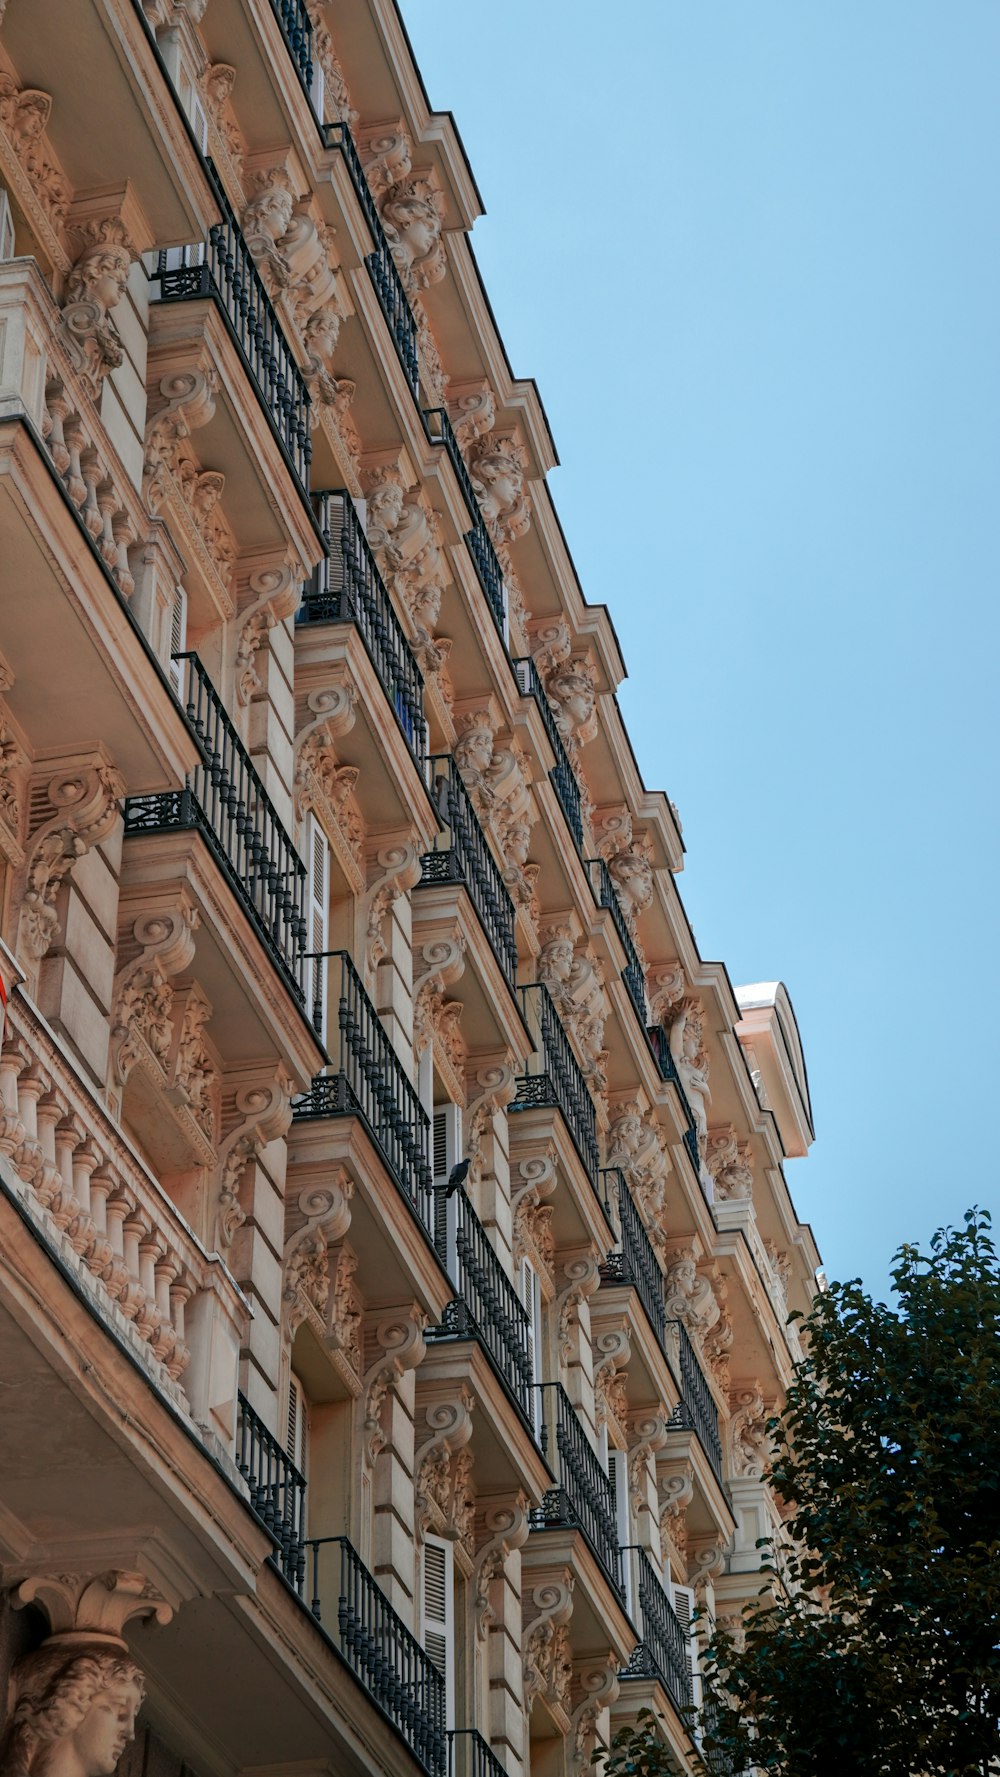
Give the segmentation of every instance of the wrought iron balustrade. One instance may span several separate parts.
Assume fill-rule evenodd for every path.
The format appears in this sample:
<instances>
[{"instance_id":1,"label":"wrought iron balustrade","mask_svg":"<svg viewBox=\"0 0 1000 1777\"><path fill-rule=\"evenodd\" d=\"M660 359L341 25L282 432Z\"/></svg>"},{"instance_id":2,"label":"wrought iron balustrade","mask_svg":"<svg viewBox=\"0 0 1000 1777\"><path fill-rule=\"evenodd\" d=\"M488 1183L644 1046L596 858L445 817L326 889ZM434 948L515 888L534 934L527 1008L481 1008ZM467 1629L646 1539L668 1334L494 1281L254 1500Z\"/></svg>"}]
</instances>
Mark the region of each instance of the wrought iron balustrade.
<instances>
[{"instance_id":1,"label":"wrought iron balustrade","mask_svg":"<svg viewBox=\"0 0 1000 1777\"><path fill-rule=\"evenodd\" d=\"M532 1423L532 1387L531 1332L529 1318L485 1231L461 1188L448 1199L440 1189L436 1194L436 1243L439 1255L455 1286L458 1295L446 1312L436 1336L474 1336L480 1339L514 1397L528 1424Z\"/></svg>"},{"instance_id":2,"label":"wrought iron balustrade","mask_svg":"<svg viewBox=\"0 0 1000 1777\"><path fill-rule=\"evenodd\" d=\"M665 1300L662 1273L650 1238L621 1171L617 1169L604 1169L601 1174L609 1202L617 1213L617 1224L620 1230L620 1249L610 1254L600 1268L602 1281L609 1284L624 1283L634 1287L659 1342L663 1347L665 1331Z\"/></svg>"},{"instance_id":3,"label":"wrought iron balustrade","mask_svg":"<svg viewBox=\"0 0 1000 1777\"><path fill-rule=\"evenodd\" d=\"M374 251L366 257L365 263L395 345L411 393L419 407L419 385L420 381L416 323L391 252L379 212L369 187L366 174L348 125L341 120L324 125L324 137L327 147L341 152L350 179L374 244Z\"/></svg>"},{"instance_id":4,"label":"wrought iron balustrade","mask_svg":"<svg viewBox=\"0 0 1000 1777\"><path fill-rule=\"evenodd\" d=\"M236 1464L248 1485L251 1506L267 1527L275 1543L275 1558L287 1580L299 1590L305 1579L305 1479L241 1392L238 1398L236 1450Z\"/></svg>"},{"instance_id":5,"label":"wrought iron balustrade","mask_svg":"<svg viewBox=\"0 0 1000 1777\"><path fill-rule=\"evenodd\" d=\"M434 1232L432 1177L429 1154L429 1120L347 952L337 951L328 957L331 1009L336 994L336 1024L327 1018L327 1047L331 1057L331 1069L314 1077L309 1090L292 1101L293 1117L299 1120L357 1115L362 1118L392 1177L431 1238ZM313 1007L314 1021L320 1021L321 1006Z\"/></svg>"},{"instance_id":6,"label":"wrought iron balustrade","mask_svg":"<svg viewBox=\"0 0 1000 1777\"><path fill-rule=\"evenodd\" d=\"M514 987L517 965L514 906L488 844L459 771L452 757L443 754L429 760L434 786L434 800L440 817L447 827L447 836L438 835L433 852L423 854L420 887L452 882L462 883L467 889L497 961L510 986Z\"/></svg>"},{"instance_id":7,"label":"wrought iron balustrade","mask_svg":"<svg viewBox=\"0 0 1000 1777\"><path fill-rule=\"evenodd\" d=\"M645 971L624 916L612 876L603 857L587 860L587 867L597 904L611 912L612 920L626 955L626 966L622 976L640 1022L645 1030L648 1016L646 997Z\"/></svg>"},{"instance_id":8,"label":"wrought iron balustrade","mask_svg":"<svg viewBox=\"0 0 1000 1777\"><path fill-rule=\"evenodd\" d=\"M272 9L279 23L293 62L305 91L311 96L314 82L313 41L313 28L305 0L272 0Z\"/></svg>"},{"instance_id":9,"label":"wrought iron balustrade","mask_svg":"<svg viewBox=\"0 0 1000 1777\"><path fill-rule=\"evenodd\" d=\"M673 1319L667 1322L668 1350L682 1397L672 1417L672 1424L695 1430L720 1484L723 1480L722 1451L717 1408L698 1356L683 1322Z\"/></svg>"},{"instance_id":10,"label":"wrought iron balustrade","mask_svg":"<svg viewBox=\"0 0 1000 1777\"><path fill-rule=\"evenodd\" d=\"M595 1107L584 1077L547 988L542 982L518 988L526 1023L535 1041L538 1070L518 1078L516 1098L509 1108L512 1113L540 1106L553 1106L560 1111L585 1169L596 1191L598 1181L599 1157Z\"/></svg>"},{"instance_id":11,"label":"wrought iron balustrade","mask_svg":"<svg viewBox=\"0 0 1000 1777\"><path fill-rule=\"evenodd\" d=\"M632 1654L623 1677L659 1677L681 1715L693 1707L693 1693L686 1634L645 1550L637 1545L629 1545L622 1551L627 1563L629 1605L643 1639Z\"/></svg>"},{"instance_id":12,"label":"wrought iron balustrade","mask_svg":"<svg viewBox=\"0 0 1000 1777\"><path fill-rule=\"evenodd\" d=\"M423 679L383 581L349 493L340 490L314 495L314 507L325 546L324 558L315 569L296 616L297 623L350 622L356 626L417 765L423 770L427 749L427 727L423 706Z\"/></svg>"},{"instance_id":13,"label":"wrought iron balustrade","mask_svg":"<svg viewBox=\"0 0 1000 1777\"><path fill-rule=\"evenodd\" d=\"M531 1510L530 1521L534 1530L579 1527L619 1598L624 1598L621 1558L617 1532L613 1486L591 1444L567 1394L559 1382L538 1385L542 1403L541 1426L541 1447L556 1475L556 1486L546 1493L540 1506Z\"/></svg>"},{"instance_id":14,"label":"wrought iron balustrade","mask_svg":"<svg viewBox=\"0 0 1000 1777\"><path fill-rule=\"evenodd\" d=\"M505 646L507 645L508 629L507 603L502 568L480 508L473 484L447 412L442 408L424 410L424 424L429 440L443 445L454 470L472 522L464 538L489 608Z\"/></svg>"},{"instance_id":15,"label":"wrought iron balustrade","mask_svg":"<svg viewBox=\"0 0 1000 1777\"><path fill-rule=\"evenodd\" d=\"M129 798L125 806L125 834L172 829L196 829L202 833L298 1000L303 1001L303 958L307 928L304 909L306 873L253 764L200 659L192 652L173 657L182 668L181 702L202 753L202 761L190 775L182 790Z\"/></svg>"},{"instance_id":16,"label":"wrought iron balustrade","mask_svg":"<svg viewBox=\"0 0 1000 1777\"><path fill-rule=\"evenodd\" d=\"M655 1058L661 1078L675 1087L687 1124L683 1139L696 1175L701 1179L701 1159L699 1147L697 1125L687 1096L670 1049L668 1032L660 1025L647 1026L647 1036Z\"/></svg>"},{"instance_id":17,"label":"wrought iron balustrade","mask_svg":"<svg viewBox=\"0 0 1000 1777\"><path fill-rule=\"evenodd\" d=\"M311 453L309 393L233 210L211 161L206 161L223 221L210 227L206 245L160 252L156 272L160 301L166 303L211 297L216 303L239 350L284 455L304 495L308 494Z\"/></svg>"},{"instance_id":18,"label":"wrought iron balustrade","mask_svg":"<svg viewBox=\"0 0 1000 1777\"><path fill-rule=\"evenodd\" d=\"M476 1729L450 1730L447 1737L449 1754L448 1777L506 1777L505 1768Z\"/></svg>"},{"instance_id":19,"label":"wrought iron balustrade","mask_svg":"<svg viewBox=\"0 0 1000 1777\"><path fill-rule=\"evenodd\" d=\"M344 1658L430 1777L447 1777L448 1760L445 1724L445 1680L427 1653L402 1621L346 1536L309 1539L306 1546L310 1553L310 1610L339 1646Z\"/></svg>"},{"instance_id":20,"label":"wrought iron balustrade","mask_svg":"<svg viewBox=\"0 0 1000 1777\"><path fill-rule=\"evenodd\" d=\"M529 657L520 657L511 662L522 695L532 697L539 709L555 759L555 764L549 777L577 847L583 853L584 835L580 786L569 759L550 704L533 659Z\"/></svg>"}]
</instances>

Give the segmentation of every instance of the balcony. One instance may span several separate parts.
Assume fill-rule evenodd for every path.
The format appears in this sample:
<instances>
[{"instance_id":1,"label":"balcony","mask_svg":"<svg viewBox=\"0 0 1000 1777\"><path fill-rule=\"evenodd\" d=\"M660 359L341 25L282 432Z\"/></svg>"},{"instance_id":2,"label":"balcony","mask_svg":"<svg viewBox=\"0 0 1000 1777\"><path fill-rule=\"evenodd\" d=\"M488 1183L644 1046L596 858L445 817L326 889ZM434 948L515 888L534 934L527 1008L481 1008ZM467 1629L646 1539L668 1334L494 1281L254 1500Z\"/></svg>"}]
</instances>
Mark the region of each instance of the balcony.
<instances>
[{"instance_id":1,"label":"balcony","mask_svg":"<svg viewBox=\"0 0 1000 1777\"><path fill-rule=\"evenodd\" d=\"M365 263L395 346L408 385L415 401L419 407L419 368L416 324L385 235L381 219L370 190L361 160L347 124L340 120L323 126L326 147L340 152L374 244L374 251L366 257Z\"/></svg>"},{"instance_id":2,"label":"balcony","mask_svg":"<svg viewBox=\"0 0 1000 1777\"><path fill-rule=\"evenodd\" d=\"M448 1777L506 1777L505 1769L482 1736L474 1729L448 1731Z\"/></svg>"},{"instance_id":3,"label":"balcony","mask_svg":"<svg viewBox=\"0 0 1000 1777\"><path fill-rule=\"evenodd\" d=\"M508 615L502 568L481 512L469 473L446 411L441 408L424 410L423 417L428 438L433 442L442 444L454 471L472 522L470 530L463 535L490 611L506 648L508 637Z\"/></svg>"},{"instance_id":4,"label":"balcony","mask_svg":"<svg viewBox=\"0 0 1000 1777\"><path fill-rule=\"evenodd\" d=\"M459 772L451 756L443 755L430 759L434 788L434 801L447 834L436 839L434 850L422 857L422 873L418 888L456 882L466 887L502 974L513 990L517 967L514 908Z\"/></svg>"},{"instance_id":5,"label":"balcony","mask_svg":"<svg viewBox=\"0 0 1000 1777\"><path fill-rule=\"evenodd\" d=\"M601 1174L612 1216L620 1231L619 1249L609 1255L601 1267L602 1284L627 1285L635 1289L661 1348L665 1346L665 1305L662 1273L651 1240L621 1172L616 1169L605 1169Z\"/></svg>"},{"instance_id":6,"label":"balcony","mask_svg":"<svg viewBox=\"0 0 1000 1777\"><path fill-rule=\"evenodd\" d=\"M541 1400L541 1447L554 1471L557 1485L546 1493L541 1505L531 1511L532 1530L579 1528L620 1600L624 1596L613 1487L561 1383L546 1383L537 1389Z\"/></svg>"},{"instance_id":7,"label":"balcony","mask_svg":"<svg viewBox=\"0 0 1000 1777\"><path fill-rule=\"evenodd\" d=\"M586 1083L547 988L542 982L518 989L526 1024L534 1039L538 1069L517 1080L517 1096L509 1108L511 1113L542 1106L552 1106L560 1111L585 1170L596 1190L599 1159L595 1108Z\"/></svg>"},{"instance_id":8,"label":"balcony","mask_svg":"<svg viewBox=\"0 0 1000 1777\"><path fill-rule=\"evenodd\" d=\"M235 215L210 160L207 164L223 220L210 228L206 245L159 253L155 276L159 301L166 304L210 298L215 304L243 362L280 449L304 499L308 497L310 457L310 396Z\"/></svg>"},{"instance_id":9,"label":"balcony","mask_svg":"<svg viewBox=\"0 0 1000 1777\"><path fill-rule=\"evenodd\" d=\"M383 1711L429 1777L446 1777L445 1686L443 1677L412 1633L407 1629L346 1537L310 1538L305 1545L310 1557L310 1610L378 1707Z\"/></svg>"},{"instance_id":10,"label":"balcony","mask_svg":"<svg viewBox=\"0 0 1000 1777\"><path fill-rule=\"evenodd\" d=\"M630 1545L621 1551L626 1560L627 1588L631 1613L640 1630L641 1640L622 1675L623 1678L659 1678L682 1718L693 1706L693 1692L686 1637L668 1596L645 1550L637 1545Z\"/></svg>"},{"instance_id":11,"label":"balcony","mask_svg":"<svg viewBox=\"0 0 1000 1777\"><path fill-rule=\"evenodd\" d=\"M688 1126L683 1139L697 1178L701 1179L701 1161L698 1142L698 1131L692 1111L670 1050L668 1034L661 1025L647 1026L647 1035L662 1080L674 1086Z\"/></svg>"},{"instance_id":12,"label":"balcony","mask_svg":"<svg viewBox=\"0 0 1000 1777\"><path fill-rule=\"evenodd\" d=\"M597 905L611 912L612 920L626 956L626 966L622 976L642 1027L646 1030L648 1017L644 968L622 912L619 899L608 867L603 858L587 859L587 867Z\"/></svg>"},{"instance_id":13,"label":"balcony","mask_svg":"<svg viewBox=\"0 0 1000 1777\"><path fill-rule=\"evenodd\" d=\"M462 1189L448 1199L439 1191L436 1200L436 1242L440 1256L458 1292L433 1337L476 1337L482 1344L529 1426L533 1424L531 1337L529 1318L491 1243Z\"/></svg>"},{"instance_id":14,"label":"balcony","mask_svg":"<svg viewBox=\"0 0 1000 1777\"><path fill-rule=\"evenodd\" d=\"M418 769L423 773L427 751L427 727L423 707L423 679L385 587L350 496L344 490L316 495L314 504L325 547L324 558L316 568L296 616L296 624L354 623Z\"/></svg>"},{"instance_id":15,"label":"balcony","mask_svg":"<svg viewBox=\"0 0 1000 1777\"><path fill-rule=\"evenodd\" d=\"M549 777L578 850L583 853L584 835L580 787L554 718L553 713L533 660L529 657L521 657L511 662L522 695L532 697L540 711L555 761Z\"/></svg>"},{"instance_id":16,"label":"balcony","mask_svg":"<svg viewBox=\"0 0 1000 1777\"><path fill-rule=\"evenodd\" d=\"M434 1211L429 1154L429 1121L347 952L335 952L330 955L331 993L337 992L336 1030L328 1020L327 1045L333 1062L330 1070L315 1077L308 1091L292 1101L295 1120L359 1116L399 1190L428 1235L434 1240ZM314 1007L314 1021L319 1019L321 1006Z\"/></svg>"},{"instance_id":17,"label":"balcony","mask_svg":"<svg viewBox=\"0 0 1000 1777\"><path fill-rule=\"evenodd\" d=\"M304 867L272 805L263 784L229 716L198 657L191 653L175 656L182 674L180 701L202 753L201 763L188 775L184 789L131 798L125 803L125 834L195 830L201 833L297 1002L304 1007L302 976L306 932Z\"/></svg>"},{"instance_id":18,"label":"balcony","mask_svg":"<svg viewBox=\"0 0 1000 1777\"><path fill-rule=\"evenodd\" d=\"M248 1486L251 1507L263 1521L275 1543L275 1562L291 1585L301 1591L305 1577L305 1479L241 1393L238 1398L236 1463Z\"/></svg>"},{"instance_id":19,"label":"balcony","mask_svg":"<svg viewBox=\"0 0 1000 1777\"><path fill-rule=\"evenodd\" d=\"M667 1322L668 1352L680 1389L681 1398L672 1418L673 1424L696 1432L718 1481L723 1484L722 1450L716 1405L696 1352L684 1324L677 1320Z\"/></svg>"},{"instance_id":20,"label":"balcony","mask_svg":"<svg viewBox=\"0 0 1000 1777\"><path fill-rule=\"evenodd\" d=\"M315 108L315 83L316 73L313 58L313 29L305 0L272 0L272 9L283 34L291 59L307 96ZM322 122L322 109L320 104L318 121Z\"/></svg>"}]
</instances>

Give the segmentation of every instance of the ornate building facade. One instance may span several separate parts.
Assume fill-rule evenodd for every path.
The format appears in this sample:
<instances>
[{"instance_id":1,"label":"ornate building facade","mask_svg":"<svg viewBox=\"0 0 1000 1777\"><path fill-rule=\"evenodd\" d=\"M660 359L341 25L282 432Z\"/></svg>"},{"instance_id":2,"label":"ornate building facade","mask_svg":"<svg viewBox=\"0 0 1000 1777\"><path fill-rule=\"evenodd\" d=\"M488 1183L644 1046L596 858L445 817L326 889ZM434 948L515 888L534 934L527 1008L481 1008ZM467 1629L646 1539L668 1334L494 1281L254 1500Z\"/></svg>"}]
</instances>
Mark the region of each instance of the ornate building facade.
<instances>
[{"instance_id":1,"label":"ornate building facade","mask_svg":"<svg viewBox=\"0 0 1000 1777\"><path fill-rule=\"evenodd\" d=\"M765 1482L766 1420L788 1384L819 1258L791 1204L781 1164L812 1140L806 1075L791 1003L780 984L733 989L724 966L701 958L676 887L684 852L676 809L641 780L614 695L625 672L607 610L584 599L545 482L555 453L535 384L513 377L469 244L480 200L450 114L432 114L394 0L0 0L0 973L5 997L0 1079L0 1762L4 1773L584 1777L619 1726L652 1708L680 1773L697 1759L686 1711L700 1696L694 1610L733 1614L756 1587L757 1541L781 1521Z\"/></svg>"}]
</instances>

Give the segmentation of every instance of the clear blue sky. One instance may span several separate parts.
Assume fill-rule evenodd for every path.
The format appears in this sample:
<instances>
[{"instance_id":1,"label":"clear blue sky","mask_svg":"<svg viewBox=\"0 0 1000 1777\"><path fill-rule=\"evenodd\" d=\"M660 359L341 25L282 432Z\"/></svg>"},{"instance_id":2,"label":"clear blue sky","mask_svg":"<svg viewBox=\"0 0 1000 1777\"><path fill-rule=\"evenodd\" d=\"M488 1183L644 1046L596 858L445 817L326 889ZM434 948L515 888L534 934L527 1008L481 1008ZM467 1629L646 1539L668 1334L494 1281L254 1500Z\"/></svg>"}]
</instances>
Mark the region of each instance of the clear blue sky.
<instances>
[{"instance_id":1,"label":"clear blue sky","mask_svg":"<svg viewBox=\"0 0 1000 1777\"><path fill-rule=\"evenodd\" d=\"M401 0L433 105L454 110L487 208L473 239L516 374L537 377L562 461L550 482L588 598L610 604L630 674L621 698L646 781L679 803L689 855L679 884L704 957L725 959L734 981L784 978L805 1038L818 1142L787 1171L800 1216L812 1222L830 1276L860 1275L882 1294L890 1252L978 1202L997 1207L997 603L1000 592L1000 5L997 0L670 0Z\"/></svg>"}]
</instances>

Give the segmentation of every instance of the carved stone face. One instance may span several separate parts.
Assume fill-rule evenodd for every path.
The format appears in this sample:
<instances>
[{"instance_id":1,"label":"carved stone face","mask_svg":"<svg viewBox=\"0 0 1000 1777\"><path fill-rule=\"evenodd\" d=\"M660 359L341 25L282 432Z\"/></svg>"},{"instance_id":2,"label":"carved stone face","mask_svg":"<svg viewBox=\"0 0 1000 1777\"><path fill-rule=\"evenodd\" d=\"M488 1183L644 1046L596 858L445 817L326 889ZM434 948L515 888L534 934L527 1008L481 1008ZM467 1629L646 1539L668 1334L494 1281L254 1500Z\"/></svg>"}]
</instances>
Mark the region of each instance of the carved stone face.
<instances>
[{"instance_id":1,"label":"carved stone face","mask_svg":"<svg viewBox=\"0 0 1000 1777\"><path fill-rule=\"evenodd\" d=\"M123 295L129 274L130 262L129 256L125 248L104 247L84 257L71 276L71 282L86 299L96 302L107 311L117 305Z\"/></svg>"},{"instance_id":2,"label":"carved stone face","mask_svg":"<svg viewBox=\"0 0 1000 1777\"><path fill-rule=\"evenodd\" d=\"M480 457L476 464L475 474L487 490L486 504L491 508L486 515L496 517L512 508L520 498L523 486L523 475L516 461L506 453L498 452L496 454Z\"/></svg>"},{"instance_id":3,"label":"carved stone face","mask_svg":"<svg viewBox=\"0 0 1000 1777\"><path fill-rule=\"evenodd\" d=\"M647 906L652 897L652 871L648 860L639 852L626 852L618 855L611 862L609 869L619 889L634 908L641 909Z\"/></svg>"},{"instance_id":4,"label":"carved stone face","mask_svg":"<svg viewBox=\"0 0 1000 1777\"><path fill-rule=\"evenodd\" d=\"M506 838L506 852L508 863L522 868L527 861L531 830L528 822L516 821L508 828Z\"/></svg>"},{"instance_id":5,"label":"carved stone face","mask_svg":"<svg viewBox=\"0 0 1000 1777\"><path fill-rule=\"evenodd\" d=\"M440 234L440 220L433 204L417 196L404 196L387 202L383 213L385 220L392 226L407 263L414 265L426 258L435 250Z\"/></svg>"},{"instance_id":6,"label":"carved stone face","mask_svg":"<svg viewBox=\"0 0 1000 1777\"><path fill-rule=\"evenodd\" d=\"M387 482L369 497L369 511L373 519L388 532L394 531L400 521L403 512L404 498L403 490L396 482Z\"/></svg>"},{"instance_id":7,"label":"carved stone face","mask_svg":"<svg viewBox=\"0 0 1000 1777\"><path fill-rule=\"evenodd\" d=\"M557 937L548 942L541 952L540 963L544 979L548 981L553 980L563 983L567 982L572 971L574 959L574 951L572 943L568 938Z\"/></svg>"},{"instance_id":8,"label":"carved stone face","mask_svg":"<svg viewBox=\"0 0 1000 1777\"><path fill-rule=\"evenodd\" d=\"M469 728L456 747L456 755L464 768L484 772L490 764L493 756L494 737L491 729L486 724L477 724Z\"/></svg>"},{"instance_id":9,"label":"carved stone face","mask_svg":"<svg viewBox=\"0 0 1000 1777\"><path fill-rule=\"evenodd\" d=\"M112 1777L125 1748L133 1738L136 1719L142 1700L138 1685L123 1681L112 1684L95 1696L85 1717L70 1739L80 1769L88 1777ZM59 1764L53 1760L47 1768L54 1777L59 1770Z\"/></svg>"},{"instance_id":10,"label":"carved stone face","mask_svg":"<svg viewBox=\"0 0 1000 1777\"><path fill-rule=\"evenodd\" d=\"M595 705L594 688L585 674L574 672L568 672L559 676L552 688L557 691L561 703L573 725L578 728L585 727L592 717Z\"/></svg>"}]
</instances>

